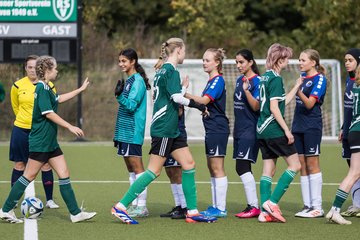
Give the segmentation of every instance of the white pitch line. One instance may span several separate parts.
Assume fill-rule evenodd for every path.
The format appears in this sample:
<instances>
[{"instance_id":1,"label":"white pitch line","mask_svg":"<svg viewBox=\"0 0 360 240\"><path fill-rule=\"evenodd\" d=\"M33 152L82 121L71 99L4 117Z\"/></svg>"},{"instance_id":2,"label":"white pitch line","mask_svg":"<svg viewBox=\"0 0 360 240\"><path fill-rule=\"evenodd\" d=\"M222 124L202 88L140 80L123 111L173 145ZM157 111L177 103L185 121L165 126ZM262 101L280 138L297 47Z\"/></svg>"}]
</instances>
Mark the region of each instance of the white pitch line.
<instances>
[{"instance_id":1,"label":"white pitch line","mask_svg":"<svg viewBox=\"0 0 360 240\"><path fill-rule=\"evenodd\" d=\"M38 236L37 221L36 219L28 219L24 218L24 240L38 240ZM34 181L32 181L28 186L25 191L25 198L27 197L31 197L35 196L35 192Z\"/></svg>"},{"instance_id":2,"label":"white pitch line","mask_svg":"<svg viewBox=\"0 0 360 240\"><path fill-rule=\"evenodd\" d=\"M109 180L98 180L100 181L92 180L71 180L71 183L88 184L88 183L101 184L105 184L116 183L127 184L130 182L129 181ZM170 184L170 182L168 181L155 181L151 183L158 184ZM341 183L323 183L323 186L337 186ZM210 182L208 181L196 181L196 184L210 184ZM240 182L228 182L228 184L233 185L241 185L244 183ZM10 183L10 181L0 181L0 184L6 184ZM299 185L302 183L298 182L293 182L292 185ZM34 181L37 183L41 183L41 181ZM277 184L277 182L272 182L272 184ZM260 184L260 182L256 182L256 184ZM56 183L58 183L58 181L53 181Z\"/></svg>"}]
</instances>

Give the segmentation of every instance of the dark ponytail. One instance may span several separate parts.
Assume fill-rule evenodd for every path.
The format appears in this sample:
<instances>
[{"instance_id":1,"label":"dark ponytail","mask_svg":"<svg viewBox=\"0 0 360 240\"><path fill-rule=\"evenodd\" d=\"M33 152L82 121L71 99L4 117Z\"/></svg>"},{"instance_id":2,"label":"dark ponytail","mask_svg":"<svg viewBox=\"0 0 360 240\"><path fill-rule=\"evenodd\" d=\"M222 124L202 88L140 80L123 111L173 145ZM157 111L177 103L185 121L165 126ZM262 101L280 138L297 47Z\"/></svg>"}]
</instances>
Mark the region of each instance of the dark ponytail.
<instances>
[{"instance_id":1,"label":"dark ponytail","mask_svg":"<svg viewBox=\"0 0 360 240\"><path fill-rule=\"evenodd\" d=\"M245 59L248 61L252 61L253 63L251 67L252 70L255 74L260 75L260 73L258 69L258 67L254 58L253 55L252 51L247 49L243 49L239 50L236 54L236 56L240 55Z\"/></svg>"},{"instance_id":2,"label":"dark ponytail","mask_svg":"<svg viewBox=\"0 0 360 240\"><path fill-rule=\"evenodd\" d=\"M141 65L136 61L135 66L135 70L141 75L144 80L146 87L147 90L150 90L151 88L151 86L149 82L149 79L146 74L145 71Z\"/></svg>"},{"instance_id":3,"label":"dark ponytail","mask_svg":"<svg viewBox=\"0 0 360 240\"><path fill-rule=\"evenodd\" d=\"M130 60L130 61L135 60L135 68L136 72L138 72L142 77L145 83L147 91L151 89L150 83L149 85L149 80L146 74L144 69L143 68L138 62L138 56L135 50L131 48L130 48L120 51L119 56L124 56Z\"/></svg>"}]
</instances>

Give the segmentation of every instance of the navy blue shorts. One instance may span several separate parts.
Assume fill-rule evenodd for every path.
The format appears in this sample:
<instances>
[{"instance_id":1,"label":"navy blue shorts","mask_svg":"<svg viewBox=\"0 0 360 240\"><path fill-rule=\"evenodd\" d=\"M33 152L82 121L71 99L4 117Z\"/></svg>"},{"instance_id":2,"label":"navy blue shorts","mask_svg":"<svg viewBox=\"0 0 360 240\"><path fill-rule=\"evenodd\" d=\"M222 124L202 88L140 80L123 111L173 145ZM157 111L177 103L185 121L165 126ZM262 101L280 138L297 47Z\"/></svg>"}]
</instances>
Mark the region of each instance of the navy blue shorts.
<instances>
[{"instance_id":1,"label":"navy blue shorts","mask_svg":"<svg viewBox=\"0 0 360 240\"><path fill-rule=\"evenodd\" d=\"M62 155L64 154L60 148L56 148L54 151L50 152L30 152L29 154L29 158L40 162L47 163L49 159Z\"/></svg>"},{"instance_id":2,"label":"navy blue shorts","mask_svg":"<svg viewBox=\"0 0 360 240\"><path fill-rule=\"evenodd\" d=\"M346 159L346 160L351 158L351 153L350 146L348 140L349 139L342 139L342 158Z\"/></svg>"},{"instance_id":3,"label":"navy blue shorts","mask_svg":"<svg viewBox=\"0 0 360 240\"><path fill-rule=\"evenodd\" d=\"M31 130L30 129L26 129L20 128L16 126L13 126L10 142L10 148L9 157L10 161L27 163L29 156L29 135Z\"/></svg>"},{"instance_id":4,"label":"navy blue shorts","mask_svg":"<svg viewBox=\"0 0 360 240\"><path fill-rule=\"evenodd\" d=\"M142 157L142 145L126 143L122 142L117 142L118 154L119 155L125 157L133 156L138 157Z\"/></svg>"},{"instance_id":5,"label":"navy blue shorts","mask_svg":"<svg viewBox=\"0 0 360 240\"><path fill-rule=\"evenodd\" d=\"M233 145L233 150L234 148L233 155L233 159L240 160L246 160L252 162L252 163L256 163L257 158L259 150L259 147L257 139L234 138Z\"/></svg>"},{"instance_id":6,"label":"navy blue shorts","mask_svg":"<svg viewBox=\"0 0 360 240\"><path fill-rule=\"evenodd\" d=\"M179 137L173 138L152 137L151 144L151 148L148 154L152 154L164 157L168 156L174 151L177 149L183 148L188 146L187 143L187 139L185 138L180 135Z\"/></svg>"},{"instance_id":7,"label":"navy blue shorts","mask_svg":"<svg viewBox=\"0 0 360 240\"><path fill-rule=\"evenodd\" d=\"M205 137L205 152L208 158L209 157L222 157L226 156L226 154L228 139L229 134L206 134Z\"/></svg>"},{"instance_id":8,"label":"navy blue shorts","mask_svg":"<svg viewBox=\"0 0 360 240\"><path fill-rule=\"evenodd\" d=\"M295 146L298 153L298 154L302 154L306 156L319 156L320 154L320 149L322 134L319 130L319 132L303 133L293 133L293 134L295 141Z\"/></svg>"},{"instance_id":9,"label":"navy blue shorts","mask_svg":"<svg viewBox=\"0 0 360 240\"><path fill-rule=\"evenodd\" d=\"M360 152L360 132L358 131L350 131L348 136L348 140L350 147L351 153L356 153Z\"/></svg>"},{"instance_id":10,"label":"navy blue shorts","mask_svg":"<svg viewBox=\"0 0 360 240\"><path fill-rule=\"evenodd\" d=\"M171 154L166 160L163 166L167 168L168 167L176 167L181 166L180 163L177 162L172 156Z\"/></svg>"},{"instance_id":11,"label":"navy blue shorts","mask_svg":"<svg viewBox=\"0 0 360 240\"><path fill-rule=\"evenodd\" d=\"M263 160L270 159L275 159L279 157L280 156L286 156L284 157L290 156L296 153L297 153L294 143L290 144L289 146L288 141L288 140L286 136L282 136L282 137L266 139L258 139L259 146L261 151Z\"/></svg>"}]
</instances>

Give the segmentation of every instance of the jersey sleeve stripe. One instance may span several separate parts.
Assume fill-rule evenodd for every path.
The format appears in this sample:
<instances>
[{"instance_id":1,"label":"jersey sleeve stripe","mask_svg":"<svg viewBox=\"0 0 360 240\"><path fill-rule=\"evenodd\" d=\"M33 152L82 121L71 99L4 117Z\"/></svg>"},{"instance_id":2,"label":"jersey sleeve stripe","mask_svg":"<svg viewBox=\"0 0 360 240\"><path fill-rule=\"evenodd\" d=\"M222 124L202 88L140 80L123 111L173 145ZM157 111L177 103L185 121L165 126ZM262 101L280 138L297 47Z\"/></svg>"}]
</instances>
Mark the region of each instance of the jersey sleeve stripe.
<instances>
[{"instance_id":1,"label":"jersey sleeve stripe","mask_svg":"<svg viewBox=\"0 0 360 240\"><path fill-rule=\"evenodd\" d=\"M213 97L208 94L203 95L208 97L209 97L209 98L211 101L212 103L215 99Z\"/></svg>"},{"instance_id":2,"label":"jersey sleeve stripe","mask_svg":"<svg viewBox=\"0 0 360 240\"><path fill-rule=\"evenodd\" d=\"M43 112L40 114L45 115L47 114L55 111L52 110L48 110Z\"/></svg>"}]
</instances>

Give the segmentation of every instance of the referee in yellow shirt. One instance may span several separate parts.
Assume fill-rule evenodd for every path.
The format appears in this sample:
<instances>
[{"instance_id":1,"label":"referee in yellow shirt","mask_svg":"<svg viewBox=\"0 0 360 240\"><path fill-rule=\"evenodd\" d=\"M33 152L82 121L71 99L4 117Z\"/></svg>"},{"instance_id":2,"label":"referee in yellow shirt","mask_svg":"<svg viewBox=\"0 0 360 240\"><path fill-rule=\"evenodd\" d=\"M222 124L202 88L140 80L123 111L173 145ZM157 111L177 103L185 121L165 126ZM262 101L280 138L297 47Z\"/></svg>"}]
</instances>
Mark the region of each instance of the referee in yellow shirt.
<instances>
[{"instance_id":1,"label":"referee in yellow shirt","mask_svg":"<svg viewBox=\"0 0 360 240\"><path fill-rule=\"evenodd\" d=\"M12 131L10 143L10 161L14 161L14 167L12 172L11 181L12 186L24 172L25 166L28 160L29 154L29 136L31 129L34 100L35 85L38 81L36 75L35 69L36 59L39 57L35 55L29 55L25 60L25 70L27 76L15 82L11 89L11 100L12 108L16 117ZM42 172L42 180L46 196L46 207L51 208L60 208L53 200L53 185L54 179L52 170L49 164L47 163L41 168ZM54 85L50 82L49 84L56 93Z\"/></svg>"}]
</instances>

